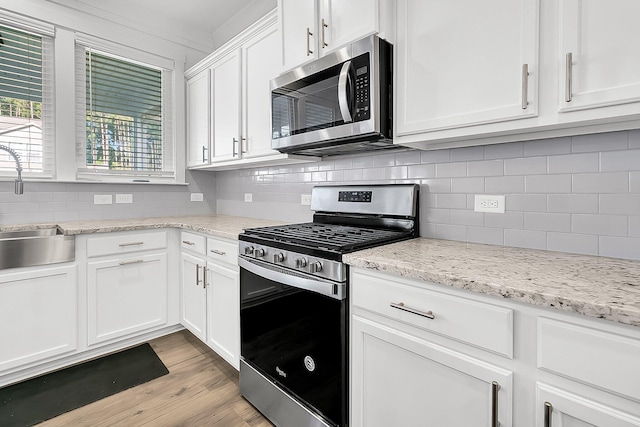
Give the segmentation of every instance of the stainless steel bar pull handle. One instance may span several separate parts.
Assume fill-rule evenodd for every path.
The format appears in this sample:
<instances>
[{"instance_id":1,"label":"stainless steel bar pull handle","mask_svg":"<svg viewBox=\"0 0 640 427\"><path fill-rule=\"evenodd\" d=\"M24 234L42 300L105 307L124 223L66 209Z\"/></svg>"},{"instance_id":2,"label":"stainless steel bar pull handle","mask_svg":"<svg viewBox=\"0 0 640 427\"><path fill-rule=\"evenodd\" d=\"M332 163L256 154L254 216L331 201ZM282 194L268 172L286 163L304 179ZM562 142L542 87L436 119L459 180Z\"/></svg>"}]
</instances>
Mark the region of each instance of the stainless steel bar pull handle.
<instances>
[{"instance_id":1,"label":"stainless steel bar pull handle","mask_svg":"<svg viewBox=\"0 0 640 427\"><path fill-rule=\"evenodd\" d=\"M196 271L196 286L199 286L200 281L201 283L200 274L200 265L198 264L195 265Z\"/></svg>"},{"instance_id":2,"label":"stainless steel bar pull handle","mask_svg":"<svg viewBox=\"0 0 640 427\"><path fill-rule=\"evenodd\" d=\"M552 427L552 415L553 407L551 403L549 402L545 402L544 405L544 427Z\"/></svg>"},{"instance_id":3,"label":"stainless steel bar pull handle","mask_svg":"<svg viewBox=\"0 0 640 427\"><path fill-rule=\"evenodd\" d=\"M238 150L236 150L236 144L238 143L238 139L234 137L233 139L232 137L232 156L235 157L237 156L238 152Z\"/></svg>"},{"instance_id":4,"label":"stainless steel bar pull handle","mask_svg":"<svg viewBox=\"0 0 640 427\"><path fill-rule=\"evenodd\" d=\"M206 266L203 266L203 288L206 288L207 286L207 270Z\"/></svg>"},{"instance_id":5,"label":"stainless steel bar pull handle","mask_svg":"<svg viewBox=\"0 0 640 427\"><path fill-rule=\"evenodd\" d=\"M566 71L565 94L565 102L572 102L572 53L570 52L566 54Z\"/></svg>"},{"instance_id":6,"label":"stainless steel bar pull handle","mask_svg":"<svg viewBox=\"0 0 640 427\"><path fill-rule=\"evenodd\" d=\"M523 64L522 69L522 109L525 110L527 109L529 103L528 100L528 78L529 74L528 69L528 64Z\"/></svg>"},{"instance_id":7,"label":"stainless steel bar pull handle","mask_svg":"<svg viewBox=\"0 0 640 427\"><path fill-rule=\"evenodd\" d=\"M497 381L492 381L492 408L491 412L492 414L491 423L491 427L499 427L498 414L498 392L500 387Z\"/></svg>"},{"instance_id":8,"label":"stainless steel bar pull handle","mask_svg":"<svg viewBox=\"0 0 640 427\"><path fill-rule=\"evenodd\" d=\"M120 247L136 246L143 245L144 243L143 241L139 241L137 242L132 242L120 243L119 246Z\"/></svg>"},{"instance_id":9,"label":"stainless steel bar pull handle","mask_svg":"<svg viewBox=\"0 0 640 427\"><path fill-rule=\"evenodd\" d=\"M431 310L430 310L426 312L409 307L405 306L403 302L399 302L401 303L390 303L390 307L404 311L424 317L431 319L435 319L435 316Z\"/></svg>"},{"instance_id":10,"label":"stainless steel bar pull handle","mask_svg":"<svg viewBox=\"0 0 640 427\"><path fill-rule=\"evenodd\" d=\"M126 265L142 263L145 261L142 259L135 259L137 260L123 261L119 262L119 265Z\"/></svg>"},{"instance_id":11,"label":"stainless steel bar pull handle","mask_svg":"<svg viewBox=\"0 0 640 427\"><path fill-rule=\"evenodd\" d=\"M226 254L226 252L212 249L212 250L209 251L213 253L215 254L220 255L221 255L221 256Z\"/></svg>"},{"instance_id":12,"label":"stainless steel bar pull handle","mask_svg":"<svg viewBox=\"0 0 640 427\"><path fill-rule=\"evenodd\" d=\"M322 31L321 36L322 44L322 48L323 48L330 46L326 43L325 38L325 28L328 28L328 25L323 18L321 21Z\"/></svg>"},{"instance_id":13,"label":"stainless steel bar pull handle","mask_svg":"<svg viewBox=\"0 0 640 427\"><path fill-rule=\"evenodd\" d=\"M203 145L202 148L202 162L206 162L207 160L205 153L208 149L208 148Z\"/></svg>"},{"instance_id":14,"label":"stainless steel bar pull handle","mask_svg":"<svg viewBox=\"0 0 640 427\"><path fill-rule=\"evenodd\" d=\"M243 137L241 137L241 142L240 149L241 153L246 153L248 150L248 142L247 138Z\"/></svg>"},{"instance_id":15,"label":"stainless steel bar pull handle","mask_svg":"<svg viewBox=\"0 0 640 427\"><path fill-rule=\"evenodd\" d=\"M190 241L184 240L183 239L182 243L187 245L191 246L195 245L195 243Z\"/></svg>"},{"instance_id":16,"label":"stainless steel bar pull handle","mask_svg":"<svg viewBox=\"0 0 640 427\"><path fill-rule=\"evenodd\" d=\"M313 52L310 48L310 38L313 34L310 30L310 29L311 28L307 27L306 43L307 51L307 56L309 56L313 54Z\"/></svg>"}]
</instances>

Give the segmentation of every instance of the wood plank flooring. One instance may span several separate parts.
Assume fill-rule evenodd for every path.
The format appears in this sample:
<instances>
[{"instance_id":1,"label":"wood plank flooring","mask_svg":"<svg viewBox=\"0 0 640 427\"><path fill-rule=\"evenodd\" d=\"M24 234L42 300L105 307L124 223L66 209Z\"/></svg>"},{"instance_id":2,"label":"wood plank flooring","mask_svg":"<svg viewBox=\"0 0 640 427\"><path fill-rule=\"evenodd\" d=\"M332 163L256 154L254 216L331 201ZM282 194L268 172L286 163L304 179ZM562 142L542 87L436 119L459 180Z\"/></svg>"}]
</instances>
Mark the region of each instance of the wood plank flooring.
<instances>
[{"instance_id":1,"label":"wood plank flooring","mask_svg":"<svg viewBox=\"0 0 640 427\"><path fill-rule=\"evenodd\" d=\"M164 376L64 414L40 424L45 427L64 426L169 426L173 427L204 426L236 427L269 427L273 425L245 400L239 395L238 372L225 361L186 330L150 341L151 345L171 373Z\"/></svg>"}]
</instances>

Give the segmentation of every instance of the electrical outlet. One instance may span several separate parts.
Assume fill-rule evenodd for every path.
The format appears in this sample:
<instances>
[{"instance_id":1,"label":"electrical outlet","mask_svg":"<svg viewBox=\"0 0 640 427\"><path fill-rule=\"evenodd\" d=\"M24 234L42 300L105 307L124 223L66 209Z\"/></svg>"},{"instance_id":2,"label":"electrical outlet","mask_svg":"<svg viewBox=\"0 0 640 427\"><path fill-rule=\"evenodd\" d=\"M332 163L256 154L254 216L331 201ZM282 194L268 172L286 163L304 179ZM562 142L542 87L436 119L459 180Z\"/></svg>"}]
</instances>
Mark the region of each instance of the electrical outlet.
<instances>
[{"instance_id":1,"label":"electrical outlet","mask_svg":"<svg viewBox=\"0 0 640 427\"><path fill-rule=\"evenodd\" d=\"M303 205L307 206L311 205L311 194L302 194L301 197L301 205Z\"/></svg>"},{"instance_id":2,"label":"electrical outlet","mask_svg":"<svg viewBox=\"0 0 640 427\"><path fill-rule=\"evenodd\" d=\"M475 195L474 202L474 211L478 212L501 213L505 213L505 195Z\"/></svg>"},{"instance_id":3,"label":"electrical outlet","mask_svg":"<svg viewBox=\"0 0 640 427\"><path fill-rule=\"evenodd\" d=\"M190 196L190 200L193 202L202 202L203 200L203 193L191 193Z\"/></svg>"},{"instance_id":4,"label":"electrical outlet","mask_svg":"<svg viewBox=\"0 0 640 427\"><path fill-rule=\"evenodd\" d=\"M116 204L129 204L133 203L133 195L131 194L116 194Z\"/></svg>"},{"instance_id":5,"label":"electrical outlet","mask_svg":"<svg viewBox=\"0 0 640 427\"><path fill-rule=\"evenodd\" d=\"M113 203L113 199L112 195L94 195L94 205L100 205L111 204Z\"/></svg>"},{"instance_id":6,"label":"electrical outlet","mask_svg":"<svg viewBox=\"0 0 640 427\"><path fill-rule=\"evenodd\" d=\"M244 193L244 201L247 202L252 202L252 193Z\"/></svg>"}]
</instances>

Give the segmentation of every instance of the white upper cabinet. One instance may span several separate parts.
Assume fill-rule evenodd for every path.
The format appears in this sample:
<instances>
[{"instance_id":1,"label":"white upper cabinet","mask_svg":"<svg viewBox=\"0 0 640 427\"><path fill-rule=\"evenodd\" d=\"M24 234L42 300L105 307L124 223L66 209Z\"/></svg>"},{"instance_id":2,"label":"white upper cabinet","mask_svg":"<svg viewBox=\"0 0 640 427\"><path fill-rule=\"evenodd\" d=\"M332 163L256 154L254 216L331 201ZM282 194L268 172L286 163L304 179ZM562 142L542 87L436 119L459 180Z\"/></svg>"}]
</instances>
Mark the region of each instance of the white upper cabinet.
<instances>
[{"instance_id":1,"label":"white upper cabinet","mask_svg":"<svg viewBox=\"0 0 640 427\"><path fill-rule=\"evenodd\" d=\"M187 165L188 167L206 164L209 162L210 152L210 132L211 114L210 91L211 93L209 69L205 69L200 73L187 81L187 131L188 153Z\"/></svg>"},{"instance_id":2,"label":"white upper cabinet","mask_svg":"<svg viewBox=\"0 0 640 427\"><path fill-rule=\"evenodd\" d=\"M282 45L283 51L281 71L287 71L313 59L318 58L333 50L371 34L378 34L385 39L393 37L394 19L393 0L278 0L278 6L281 29Z\"/></svg>"},{"instance_id":3,"label":"white upper cabinet","mask_svg":"<svg viewBox=\"0 0 640 427\"><path fill-rule=\"evenodd\" d=\"M213 145L212 162L229 160L240 157L240 106L241 80L240 76L241 70L240 50L234 50L218 60L212 67L213 93Z\"/></svg>"},{"instance_id":4,"label":"white upper cabinet","mask_svg":"<svg viewBox=\"0 0 640 427\"><path fill-rule=\"evenodd\" d=\"M398 0L397 8L396 134L401 135L504 121L537 115L538 43L538 0L501 0L450 2L439 0Z\"/></svg>"},{"instance_id":5,"label":"white upper cabinet","mask_svg":"<svg viewBox=\"0 0 640 427\"><path fill-rule=\"evenodd\" d=\"M561 45L559 55L562 65L559 69L561 86L560 110L565 111L614 105L640 101L640 27L637 22L640 15L640 3L636 0L611 0L606 2L595 0L562 0L560 8L560 18L559 22Z\"/></svg>"}]
</instances>

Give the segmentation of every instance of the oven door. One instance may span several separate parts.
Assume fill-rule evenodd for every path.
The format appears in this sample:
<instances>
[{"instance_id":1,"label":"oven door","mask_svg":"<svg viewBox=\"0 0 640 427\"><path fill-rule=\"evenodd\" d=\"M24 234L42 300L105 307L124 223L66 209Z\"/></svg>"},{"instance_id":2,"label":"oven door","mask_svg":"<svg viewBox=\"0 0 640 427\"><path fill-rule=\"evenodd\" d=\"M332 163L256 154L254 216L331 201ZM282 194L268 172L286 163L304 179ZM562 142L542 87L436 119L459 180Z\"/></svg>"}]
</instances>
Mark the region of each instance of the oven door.
<instances>
[{"instance_id":1,"label":"oven door","mask_svg":"<svg viewBox=\"0 0 640 427\"><path fill-rule=\"evenodd\" d=\"M347 419L347 335L348 309L347 300L327 296L312 290L317 287L304 284L299 287L301 277L290 275L259 260L247 260L240 257L240 269L241 311L241 357L244 362L296 400L335 426L345 426Z\"/></svg>"}]
</instances>

